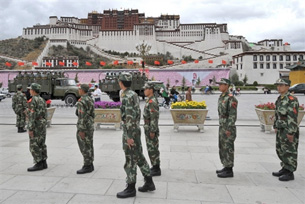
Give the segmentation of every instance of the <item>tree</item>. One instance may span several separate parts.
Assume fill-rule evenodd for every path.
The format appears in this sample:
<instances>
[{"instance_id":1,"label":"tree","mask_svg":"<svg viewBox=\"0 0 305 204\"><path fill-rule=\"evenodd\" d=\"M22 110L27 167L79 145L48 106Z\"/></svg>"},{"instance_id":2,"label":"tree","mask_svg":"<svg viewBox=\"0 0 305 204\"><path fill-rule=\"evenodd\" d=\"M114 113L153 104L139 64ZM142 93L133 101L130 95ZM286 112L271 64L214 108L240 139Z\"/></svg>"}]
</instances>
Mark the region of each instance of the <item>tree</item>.
<instances>
[{"instance_id":1,"label":"tree","mask_svg":"<svg viewBox=\"0 0 305 204\"><path fill-rule=\"evenodd\" d=\"M201 82L200 76L199 78L198 76L196 83L197 86L199 86Z\"/></svg>"},{"instance_id":2,"label":"tree","mask_svg":"<svg viewBox=\"0 0 305 204\"><path fill-rule=\"evenodd\" d=\"M182 87L182 91L184 91L186 83L186 80L184 76L183 75L182 81L182 85L181 83Z\"/></svg>"},{"instance_id":3,"label":"tree","mask_svg":"<svg viewBox=\"0 0 305 204\"><path fill-rule=\"evenodd\" d=\"M233 84L236 84L239 80L239 78L238 73L237 75L236 73L232 75L230 79Z\"/></svg>"},{"instance_id":4,"label":"tree","mask_svg":"<svg viewBox=\"0 0 305 204\"><path fill-rule=\"evenodd\" d=\"M136 48L136 49L140 54L140 55L142 58L143 60L144 56L148 55L150 50L151 50L151 45L148 45L144 40L142 43L137 45Z\"/></svg>"},{"instance_id":5,"label":"tree","mask_svg":"<svg viewBox=\"0 0 305 204\"><path fill-rule=\"evenodd\" d=\"M74 79L76 83L79 83L78 76L78 72L75 76L75 79Z\"/></svg>"},{"instance_id":6,"label":"tree","mask_svg":"<svg viewBox=\"0 0 305 204\"><path fill-rule=\"evenodd\" d=\"M248 79L247 75L245 75L242 81L243 81L244 85L246 85L248 80Z\"/></svg>"},{"instance_id":7,"label":"tree","mask_svg":"<svg viewBox=\"0 0 305 204\"><path fill-rule=\"evenodd\" d=\"M91 83L95 83L96 82L92 77Z\"/></svg>"}]
</instances>

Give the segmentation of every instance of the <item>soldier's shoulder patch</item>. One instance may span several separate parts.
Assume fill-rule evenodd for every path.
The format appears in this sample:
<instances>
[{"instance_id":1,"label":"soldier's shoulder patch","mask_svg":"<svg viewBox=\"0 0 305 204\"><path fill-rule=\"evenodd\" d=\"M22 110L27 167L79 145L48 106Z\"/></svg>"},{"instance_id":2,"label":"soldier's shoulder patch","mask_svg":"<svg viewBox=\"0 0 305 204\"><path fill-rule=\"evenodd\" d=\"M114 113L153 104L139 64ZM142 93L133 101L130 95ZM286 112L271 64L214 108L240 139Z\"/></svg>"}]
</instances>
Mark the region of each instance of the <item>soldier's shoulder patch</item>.
<instances>
[{"instance_id":1,"label":"soldier's shoulder patch","mask_svg":"<svg viewBox=\"0 0 305 204\"><path fill-rule=\"evenodd\" d=\"M295 100L295 97L291 96L287 97L291 100Z\"/></svg>"},{"instance_id":2,"label":"soldier's shoulder patch","mask_svg":"<svg viewBox=\"0 0 305 204\"><path fill-rule=\"evenodd\" d=\"M150 98L149 103L153 103L153 100L151 99Z\"/></svg>"},{"instance_id":3,"label":"soldier's shoulder patch","mask_svg":"<svg viewBox=\"0 0 305 204\"><path fill-rule=\"evenodd\" d=\"M29 104L32 100L32 99L31 97L28 101Z\"/></svg>"},{"instance_id":4,"label":"soldier's shoulder patch","mask_svg":"<svg viewBox=\"0 0 305 204\"><path fill-rule=\"evenodd\" d=\"M78 100L80 103L81 99L81 98L79 98Z\"/></svg>"},{"instance_id":5,"label":"soldier's shoulder patch","mask_svg":"<svg viewBox=\"0 0 305 204\"><path fill-rule=\"evenodd\" d=\"M229 97L232 97L234 95L232 94L228 94Z\"/></svg>"}]
</instances>

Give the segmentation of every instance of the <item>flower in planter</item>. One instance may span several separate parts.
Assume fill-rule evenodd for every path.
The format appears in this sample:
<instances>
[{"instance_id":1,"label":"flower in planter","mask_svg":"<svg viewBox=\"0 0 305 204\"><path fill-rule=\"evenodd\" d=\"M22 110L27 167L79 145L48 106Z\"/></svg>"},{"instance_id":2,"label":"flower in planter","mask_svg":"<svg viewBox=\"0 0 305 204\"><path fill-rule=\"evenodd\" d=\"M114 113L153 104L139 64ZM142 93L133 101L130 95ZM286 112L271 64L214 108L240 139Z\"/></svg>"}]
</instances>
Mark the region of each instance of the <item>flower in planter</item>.
<instances>
[{"instance_id":1,"label":"flower in planter","mask_svg":"<svg viewBox=\"0 0 305 204\"><path fill-rule=\"evenodd\" d=\"M299 106L299 110L304 110L305 108L304 104L303 104Z\"/></svg>"},{"instance_id":2,"label":"flower in planter","mask_svg":"<svg viewBox=\"0 0 305 204\"><path fill-rule=\"evenodd\" d=\"M121 102L104 101L103 101L97 101L99 102L95 102L94 105L95 108L108 109L116 109L120 108L121 104Z\"/></svg>"},{"instance_id":3,"label":"flower in planter","mask_svg":"<svg viewBox=\"0 0 305 204\"><path fill-rule=\"evenodd\" d=\"M263 104L255 105L256 108L264 110L275 110L275 104L273 103L268 102L268 103Z\"/></svg>"},{"instance_id":4,"label":"flower in planter","mask_svg":"<svg viewBox=\"0 0 305 204\"><path fill-rule=\"evenodd\" d=\"M198 102L196 101L181 101L183 102L178 102L174 103L171 105L171 109L206 109L207 107L206 103L205 102L205 101Z\"/></svg>"}]
</instances>

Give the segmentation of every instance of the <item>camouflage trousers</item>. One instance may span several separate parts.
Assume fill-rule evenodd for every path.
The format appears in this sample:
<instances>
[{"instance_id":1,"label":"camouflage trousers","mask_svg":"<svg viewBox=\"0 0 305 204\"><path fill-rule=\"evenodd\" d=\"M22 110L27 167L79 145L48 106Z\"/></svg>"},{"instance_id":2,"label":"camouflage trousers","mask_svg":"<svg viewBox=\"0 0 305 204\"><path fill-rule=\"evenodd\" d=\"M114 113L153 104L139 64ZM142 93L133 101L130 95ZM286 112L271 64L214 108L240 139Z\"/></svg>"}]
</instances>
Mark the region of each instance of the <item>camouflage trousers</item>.
<instances>
[{"instance_id":1,"label":"camouflage trousers","mask_svg":"<svg viewBox=\"0 0 305 204\"><path fill-rule=\"evenodd\" d=\"M94 130L93 129L91 130L86 130L85 133L85 137L83 140L79 135L80 130L77 130L77 134L76 135L80 151L83 156L84 161L84 165L90 165L93 163L94 159L94 153L93 140L93 136Z\"/></svg>"},{"instance_id":2,"label":"camouflage trousers","mask_svg":"<svg viewBox=\"0 0 305 204\"><path fill-rule=\"evenodd\" d=\"M276 152L278 156L281 161L281 166L286 169L292 172L296 171L297 167L298 145L299 143L299 130L294 136L293 142L289 142L287 135L288 132L284 129L278 129L276 136Z\"/></svg>"},{"instance_id":3,"label":"camouflage trousers","mask_svg":"<svg viewBox=\"0 0 305 204\"><path fill-rule=\"evenodd\" d=\"M225 128L224 126L220 125L219 128L219 154L221 162L222 163L224 167L233 167L234 165L234 142L236 138L236 127L231 127L228 129ZM228 138L226 134L225 133L227 129L229 132L230 130L231 134Z\"/></svg>"},{"instance_id":4,"label":"camouflage trousers","mask_svg":"<svg viewBox=\"0 0 305 204\"><path fill-rule=\"evenodd\" d=\"M130 149L127 145L127 134L123 127L123 148L125 155L125 160L124 169L126 173L127 177L126 178L126 183L130 184L132 183L136 183L137 171L137 166L139 166L141 172L144 177L146 176L150 176L150 170L149 165L146 160L143 154L143 151L140 136L141 136L141 132L140 128L135 128L134 132L133 130L133 134L135 137L134 142L134 146Z\"/></svg>"},{"instance_id":5,"label":"camouflage trousers","mask_svg":"<svg viewBox=\"0 0 305 204\"><path fill-rule=\"evenodd\" d=\"M152 139L151 140L150 133L150 132L145 130L145 134L146 142L148 153L151 163L152 166L159 165L160 165L160 159L159 142L159 132L156 133L154 138Z\"/></svg>"},{"instance_id":6,"label":"camouflage trousers","mask_svg":"<svg viewBox=\"0 0 305 204\"><path fill-rule=\"evenodd\" d=\"M24 112L20 112L22 113L16 114L16 127L21 127L21 128L25 127L26 123L26 114Z\"/></svg>"},{"instance_id":7,"label":"camouflage trousers","mask_svg":"<svg viewBox=\"0 0 305 204\"><path fill-rule=\"evenodd\" d=\"M33 157L35 163L37 163L39 162L47 159L47 147L45 143L46 139L46 122L39 122L35 124L35 128L33 131L34 136L32 137L30 137L30 151Z\"/></svg>"}]
</instances>

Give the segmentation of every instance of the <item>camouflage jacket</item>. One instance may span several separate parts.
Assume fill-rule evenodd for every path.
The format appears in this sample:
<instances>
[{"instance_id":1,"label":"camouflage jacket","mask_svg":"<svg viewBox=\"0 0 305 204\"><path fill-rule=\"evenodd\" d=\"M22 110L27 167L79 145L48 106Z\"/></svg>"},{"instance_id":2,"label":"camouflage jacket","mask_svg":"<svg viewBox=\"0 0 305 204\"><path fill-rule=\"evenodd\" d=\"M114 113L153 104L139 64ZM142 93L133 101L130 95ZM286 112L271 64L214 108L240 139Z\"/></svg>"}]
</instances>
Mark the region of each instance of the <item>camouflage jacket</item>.
<instances>
[{"instance_id":1,"label":"camouflage jacket","mask_svg":"<svg viewBox=\"0 0 305 204\"><path fill-rule=\"evenodd\" d=\"M140 122L141 112L139 104L139 99L137 94L129 88L127 88L122 94L122 104L120 109L121 111L121 117L123 124L123 130L126 131L128 140L129 139L135 139L133 134L132 133L136 127L140 128L139 127Z\"/></svg>"},{"instance_id":2,"label":"camouflage jacket","mask_svg":"<svg viewBox=\"0 0 305 204\"><path fill-rule=\"evenodd\" d=\"M84 132L82 131L90 130L94 129L94 120L95 116L94 109L94 102L92 98L86 94L82 96L81 97L77 103L76 115L78 116L77 126L78 130Z\"/></svg>"},{"instance_id":3,"label":"camouflage jacket","mask_svg":"<svg viewBox=\"0 0 305 204\"><path fill-rule=\"evenodd\" d=\"M231 94L227 91L227 92L221 94L218 100L218 107L219 123L220 125L225 127L226 129L234 126L237 118L237 110L238 102L236 98Z\"/></svg>"},{"instance_id":4,"label":"camouflage jacket","mask_svg":"<svg viewBox=\"0 0 305 204\"><path fill-rule=\"evenodd\" d=\"M28 116L28 127L29 131L31 131L35 129L35 124L39 122L44 123L46 123L47 111L46 107L46 103L44 99L38 95L34 95L29 101Z\"/></svg>"},{"instance_id":5,"label":"camouflage jacket","mask_svg":"<svg viewBox=\"0 0 305 204\"><path fill-rule=\"evenodd\" d=\"M26 98L22 92L20 91L19 91L13 96L12 101L12 107L14 111L16 114L20 114L26 110L27 106L27 102Z\"/></svg>"},{"instance_id":6,"label":"camouflage jacket","mask_svg":"<svg viewBox=\"0 0 305 204\"><path fill-rule=\"evenodd\" d=\"M158 132L159 128L158 129L159 111L159 107L157 99L153 96L146 100L146 104L145 105L143 114L144 122L144 129L150 131L148 132L154 133Z\"/></svg>"},{"instance_id":7,"label":"camouflage jacket","mask_svg":"<svg viewBox=\"0 0 305 204\"><path fill-rule=\"evenodd\" d=\"M288 91L284 96L279 96L275 103L276 107L275 112L275 117L274 128L277 129L287 129L288 134L294 135L298 130L298 125L297 121L299 109L299 105L298 101L296 97L291 95Z\"/></svg>"}]
</instances>

